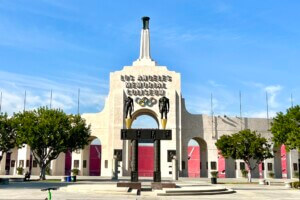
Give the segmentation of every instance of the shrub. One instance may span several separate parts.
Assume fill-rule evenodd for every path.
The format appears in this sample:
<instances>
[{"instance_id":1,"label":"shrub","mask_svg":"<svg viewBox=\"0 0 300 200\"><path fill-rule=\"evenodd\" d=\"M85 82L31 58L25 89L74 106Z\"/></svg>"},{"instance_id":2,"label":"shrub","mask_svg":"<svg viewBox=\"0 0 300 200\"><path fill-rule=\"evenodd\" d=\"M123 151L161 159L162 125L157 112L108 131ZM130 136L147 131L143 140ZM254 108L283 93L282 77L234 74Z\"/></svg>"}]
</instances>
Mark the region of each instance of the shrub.
<instances>
[{"instance_id":1,"label":"shrub","mask_svg":"<svg viewBox=\"0 0 300 200\"><path fill-rule=\"evenodd\" d=\"M77 176L79 173L79 169L75 168L71 170L71 171L73 175L73 176Z\"/></svg>"},{"instance_id":2,"label":"shrub","mask_svg":"<svg viewBox=\"0 0 300 200\"><path fill-rule=\"evenodd\" d=\"M17 170L17 174L19 175L23 175L24 169L21 167L19 167L15 170Z\"/></svg>"},{"instance_id":3,"label":"shrub","mask_svg":"<svg viewBox=\"0 0 300 200\"><path fill-rule=\"evenodd\" d=\"M299 172L294 172L294 178L299 178Z\"/></svg>"},{"instance_id":4,"label":"shrub","mask_svg":"<svg viewBox=\"0 0 300 200\"><path fill-rule=\"evenodd\" d=\"M241 169L242 176L245 178L247 178L248 174L248 171L244 169L242 171Z\"/></svg>"},{"instance_id":5,"label":"shrub","mask_svg":"<svg viewBox=\"0 0 300 200\"><path fill-rule=\"evenodd\" d=\"M218 171L211 171L211 174L212 178L218 178Z\"/></svg>"},{"instance_id":6,"label":"shrub","mask_svg":"<svg viewBox=\"0 0 300 200\"><path fill-rule=\"evenodd\" d=\"M270 178L274 178L275 176L274 172L269 172L269 176Z\"/></svg>"},{"instance_id":7,"label":"shrub","mask_svg":"<svg viewBox=\"0 0 300 200\"><path fill-rule=\"evenodd\" d=\"M291 182L290 184L292 188L300 188L300 182L298 181L296 182Z\"/></svg>"}]
</instances>

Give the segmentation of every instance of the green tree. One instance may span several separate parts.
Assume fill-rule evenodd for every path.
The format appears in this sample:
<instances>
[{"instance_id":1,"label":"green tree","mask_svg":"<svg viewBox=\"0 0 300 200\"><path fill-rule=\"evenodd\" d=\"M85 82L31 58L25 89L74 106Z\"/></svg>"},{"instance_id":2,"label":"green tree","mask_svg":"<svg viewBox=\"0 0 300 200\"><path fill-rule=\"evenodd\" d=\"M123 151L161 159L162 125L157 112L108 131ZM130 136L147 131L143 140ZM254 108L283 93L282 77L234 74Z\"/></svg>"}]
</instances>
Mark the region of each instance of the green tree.
<instances>
[{"instance_id":1,"label":"green tree","mask_svg":"<svg viewBox=\"0 0 300 200\"><path fill-rule=\"evenodd\" d=\"M273 140L276 146L280 146L280 145L284 144L287 150L298 149L299 152L300 150L300 106L298 105L287 109L286 115L281 112L277 113L277 115L273 120L271 128L271 132L273 133Z\"/></svg>"},{"instance_id":2,"label":"green tree","mask_svg":"<svg viewBox=\"0 0 300 200\"><path fill-rule=\"evenodd\" d=\"M18 143L27 144L30 146L32 153L40 168L40 179L45 180L46 169L50 162L58 157L60 153L85 148L83 147L89 143L90 133L90 126L87 126L84 120L78 115L68 115L59 109L49 109L46 107L41 107L36 110L15 114L15 117L17 124Z\"/></svg>"},{"instance_id":3,"label":"green tree","mask_svg":"<svg viewBox=\"0 0 300 200\"><path fill-rule=\"evenodd\" d=\"M5 113L0 113L0 162L2 161L3 155L12 149L16 146L16 132L14 126L14 118L9 118L7 114Z\"/></svg>"},{"instance_id":4,"label":"green tree","mask_svg":"<svg viewBox=\"0 0 300 200\"><path fill-rule=\"evenodd\" d=\"M271 145L267 141L267 139L258 134L254 131L248 130L250 129L246 129L232 135L224 135L220 137L215 144L223 157L228 158L230 157L234 159L239 159L243 160L246 164L249 170L248 177L248 181L251 182L252 174L253 170L264 160L268 158L272 158L273 156L271 152Z\"/></svg>"}]
</instances>

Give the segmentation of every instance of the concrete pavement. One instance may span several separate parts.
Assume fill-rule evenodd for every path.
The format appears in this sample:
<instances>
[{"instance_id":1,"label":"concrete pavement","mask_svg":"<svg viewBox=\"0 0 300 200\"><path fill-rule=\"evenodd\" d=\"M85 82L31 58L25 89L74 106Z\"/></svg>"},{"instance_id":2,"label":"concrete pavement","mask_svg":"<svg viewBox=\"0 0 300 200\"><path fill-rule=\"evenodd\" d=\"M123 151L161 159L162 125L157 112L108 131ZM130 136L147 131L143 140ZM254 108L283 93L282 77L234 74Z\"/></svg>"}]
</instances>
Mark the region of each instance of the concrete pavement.
<instances>
[{"instance_id":1,"label":"concrete pavement","mask_svg":"<svg viewBox=\"0 0 300 200\"><path fill-rule=\"evenodd\" d=\"M154 192L144 191L142 192L141 196L136 196L132 194L128 195L121 194L110 192L100 194L87 192L74 191L70 192L62 190L53 191L53 200L60 199L58 200L77 199L89 199L93 200L98 199L120 200L127 199L146 199L144 200L153 199L188 199L211 199L246 200L250 199L261 200L296 200L300 199L300 190L292 189L288 189L284 187L283 181L276 180L274 184L270 186L255 184L230 184L230 180L226 180L227 184L219 184L222 186L232 188L237 192L233 194L215 195L193 196L179 196L157 197ZM57 187L62 188L68 185L88 185L100 187L103 185L103 187L113 186L117 183L106 179L96 179L90 180L80 181L76 183L46 182L39 182L35 181L25 182L15 182L8 185L0 185L0 200L7 199L45 199L47 196L47 192L42 192L40 188L51 187ZM208 179L193 179L181 178L177 183L189 185L200 184L207 185L209 184ZM149 183L152 179L145 179ZM239 182L235 178L232 182ZM226 179L219 179L219 182L224 180Z\"/></svg>"}]
</instances>

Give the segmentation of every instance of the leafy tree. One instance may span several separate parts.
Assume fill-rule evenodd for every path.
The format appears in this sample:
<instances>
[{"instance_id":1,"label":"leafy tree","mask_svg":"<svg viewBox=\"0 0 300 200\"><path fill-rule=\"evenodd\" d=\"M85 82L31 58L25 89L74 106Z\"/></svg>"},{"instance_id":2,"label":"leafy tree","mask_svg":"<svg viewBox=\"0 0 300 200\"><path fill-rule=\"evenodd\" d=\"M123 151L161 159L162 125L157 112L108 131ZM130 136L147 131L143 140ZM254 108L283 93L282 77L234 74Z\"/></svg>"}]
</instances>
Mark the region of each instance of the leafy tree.
<instances>
[{"instance_id":1,"label":"leafy tree","mask_svg":"<svg viewBox=\"0 0 300 200\"><path fill-rule=\"evenodd\" d=\"M45 180L46 169L50 162L58 157L60 153L85 148L83 147L89 143L90 131L90 126L87 126L84 120L78 115L68 115L59 109L49 109L46 107L41 107L36 110L15 114L15 117L18 124L17 129L18 139L18 143L27 144L30 146L32 153L40 168L40 179Z\"/></svg>"},{"instance_id":2,"label":"leafy tree","mask_svg":"<svg viewBox=\"0 0 300 200\"><path fill-rule=\"evenodd\" d=\"M281 112L277 113L277 115L273 120L272 124L271 131L273 134L273 140L276 146L280 146L280 145L284 144L287 150L296 149L300 150L300 106L298 105L287 109L286 115Z\"/></svg>"},{"instance_id":3,"label":"leafy tree","mask_svg":"<svg viewBox=\"0 0 300 200\"><path fill-rule=\"evenodd\" d=\"M4 154L11 150L12 149L16 146L16 132L14 126L14 118L9 118L7 114L0 113L0 162L2 159Z\"/></svg>"},{"instance_id":4,"label":"leafy tree","mask_svg":"<svg viewBox=\"0 0 300 200\"><path fill-rule=\"evenodd\" d=\"M248 130L250 129L246 129L232 135L224 135L220 137L215 144L223 157L228 158L230 157L234 159L239 159L243 160L246 164L249 170L248 177L248 181L251 182L252 172L262 161L268 158L272 158L273 156L271 153L271 145L267 141L267 139L258 134L254 131Z\"/></svg>"}]
</instances>

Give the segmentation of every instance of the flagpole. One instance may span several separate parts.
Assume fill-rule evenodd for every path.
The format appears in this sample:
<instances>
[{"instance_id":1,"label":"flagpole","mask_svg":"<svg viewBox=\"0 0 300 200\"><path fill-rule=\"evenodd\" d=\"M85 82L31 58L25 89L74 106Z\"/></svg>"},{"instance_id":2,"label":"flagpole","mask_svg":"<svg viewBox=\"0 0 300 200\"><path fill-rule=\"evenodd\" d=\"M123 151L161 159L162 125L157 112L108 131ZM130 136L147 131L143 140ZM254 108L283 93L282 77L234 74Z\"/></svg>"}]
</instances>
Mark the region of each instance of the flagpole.
<instances>
[{"instance_id":1,"label":"flagpole","mask_svg":"<svg viewBox=\"0 0 300 200\"><path fill-rule=\"evenodd\" d=\"M26 91L25 89L24 102L24 107L23 112L25 112L26 108Z\"/></svg>"},{"instance_id":2,"label":"flagpole","mask_svg":"<svg viewBox=\"0 0 300 200\"><path fill-rule=\"evenodd\" d=\"M50 109L52 109L52 90L51 88L50 101Z\"/></svg>"},{"instance_id":3,"label":"flagpole","mask_svg":"<svg viewBox=\"0 0 300 200\"><path fill-rule=\"evenodd\" d=\"M291 92L291 107L293 107L293 94Z\"/></svg>"},{"instance_id":4,"label":"flagpole","mask_svg":"<svg viewBox=\"0 0 300 200\"><path fill-rule=\"evenodd\" d=\"M214 124L213 116L214 118L213 105L213 95L211 92L211 117L212 131L212 137L214 138L215 137L214 133L213 129L214 131L214 126L213 128Z\"/></svg>"},{"instance_id":5,"label":"flagpole","mask_svg":"<svg viewBox=\"0 0 300 200\"><path fill-rule=\"evenodd\" d=\"M267 117L268 129L269 131L269 111L268 98L268 94L266 91L266 103L267 113Z\"/></svg>"},{"instance_id":6,"label":"flagpole","mask_svg":"<svg viewBox=\"0 0 300 200\"><path fill-rule=\"evenodd\" d=\"M78 90L78 109L77 113L79 116L80 109L79 111L80 107L80 87Z\"/></svg>"},{"instance_id":7,"label":"flagpole","mask_svg":"<svg viewBox=\"0 0 300 200\"><path fill-rule=\"evenodd\" d=\"M1 115L2 107L2 91L1 91L0 104L0 113Z\"/></svg>"},{"instance_id":8,"label":"flagpole","mask_svg":"<svg viewBox=\"0 0 300 200\"><path fill-rule=\"evenodd\" d=\"M240 107L240 119L241 127L241 131L243 129L242 118L242 106L241 95L241 91L239 91L239 95Z\"/></svg>"}]
</instances>

